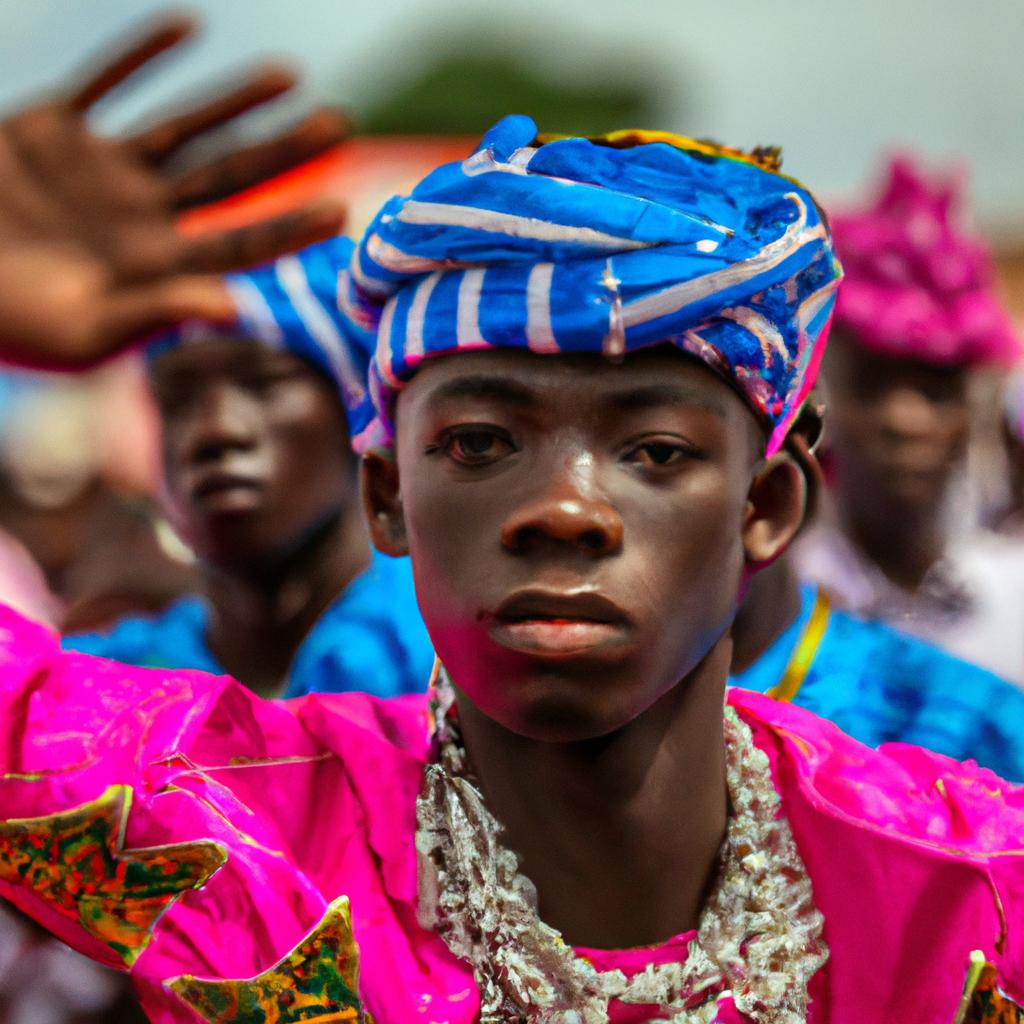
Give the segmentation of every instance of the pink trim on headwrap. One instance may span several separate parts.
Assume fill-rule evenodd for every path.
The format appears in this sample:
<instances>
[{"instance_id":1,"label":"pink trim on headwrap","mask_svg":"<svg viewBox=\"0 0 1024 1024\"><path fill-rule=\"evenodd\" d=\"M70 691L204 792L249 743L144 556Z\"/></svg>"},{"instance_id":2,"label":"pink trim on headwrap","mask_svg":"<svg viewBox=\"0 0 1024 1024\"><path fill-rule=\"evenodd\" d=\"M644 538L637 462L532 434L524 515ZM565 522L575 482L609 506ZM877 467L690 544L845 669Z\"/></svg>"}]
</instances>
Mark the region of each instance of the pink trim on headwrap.
<instances>
[{"instance_id":1,"label":"pink trim on headwrap","mask_svg":"<svg viewBox=\"0 0 1024 1024\"><path fill-rule=\"evenodd\" d=\"M873 206L831 216L834 244L845 271L836 309L836 325L870 348L889 354L943 364L1011 363L1022 357L1021 341L994 291L992 257L984 243L959 231L957 222L963 196L963 173L929 179L909 155L891 159L886 182Z\"/></svg>"}]
</instances>

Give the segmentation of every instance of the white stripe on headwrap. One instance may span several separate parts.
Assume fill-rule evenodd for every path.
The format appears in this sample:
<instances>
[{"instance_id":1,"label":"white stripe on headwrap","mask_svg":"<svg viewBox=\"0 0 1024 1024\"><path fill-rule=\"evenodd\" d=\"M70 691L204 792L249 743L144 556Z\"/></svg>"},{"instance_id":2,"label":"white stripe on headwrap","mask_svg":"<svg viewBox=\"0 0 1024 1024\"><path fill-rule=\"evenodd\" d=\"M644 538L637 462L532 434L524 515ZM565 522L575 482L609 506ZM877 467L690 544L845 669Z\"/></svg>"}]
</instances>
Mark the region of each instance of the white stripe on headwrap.
<instances>
[{"instance_id":1,"label":"white stripe on headwrap","mask_svg":"<svg viewBox=\"0 0 1024 1024\"><path fill-rule=\"evenodd\" d=\"M280 258L276 265L276 276L306 329L326 354L336 377L346 395L357 401L365 392L364 384L359 373L352 362L348 347L328 313L310 287L303 264L296 255Z\"/></svg>"},{"instance_id":2,"label":"white stripe on headwrap","mask_svg":"<svg viewBox=\"0 0 1024 1024\"><path fill-rule=\"evenodd\" d=\"M531 146L527 146L516 149L509 159L508 166L517 170L526 171L531 161L537 152L537 147Z\"/></svg>"},{"instance_id":3,"label":"white stripe on headwrap","mask_svg":"<svg viewBox=\"0 0 1024 1024\"><path fill-rule=\"evenodd\" d=\"M553 243L574 244L615 251L629 251L654 247L657 243L620 237L586 227L559 224L497 211L451 204L408 200L395 217L400 222L419 225L459 227ZM368 246L368 253L378 262L389 265L378 257Z\"/></svg>"},{"instance_id":4,"label":"white stripe on headwrap","mask_svg":"<svg viewBox=\"0 0 1024 1024\"><path fill-rule=\"evenodd\" d=\"M407 356L418 357L424 355L424 343L423 330L426 311L430 296L441 277L441 272L436 271L426 277L417 285L410 307L407 318L405 351Z\"/></svg>"},{"instance_id":5,"label":"white stripe on headwrap","mask_svg":"<svg viewBox=\"0 0 1024 1024\"><path fill-rule=\"evenodd\" d=\"M676 313L689 304L745 282L775 267L805 245L828 236L826 229L821 221L808 230L806 205L797 193L787 193L785 197L794 202L798 209L798 217L779 238L765 246L759 253L738 263L667 288L658 293L638 299L624 306L624 327L630 327Z\"/></svg>"},{"instance_id":6,"label":"white stripe on headwrap","mask_svg":"<svg viewBox=\"0 0 1024 1024\"><path fill-rule=\"evenodd\" d=\"M375 364L382 378L389 386L396 387L400 383L396 375L391 372L392 360L391 356L392 348L392 329L396 306L398 301L397 297L391 297L384 306L378 328L377 335L377 350L375 360Z\"/></svg>"},{"instance_id":7,"label":"white stripe on headwrap","mask_svg":"<svg viewBox=\"0 0 1024 1024\"><path fill-rule=\"evenodd\" d=\"M359 258L360 250L356 248L349 262L348 270L355 285L371 297L382 299L393 293L394 289L391 283L366 275L361 266Z\"/></svg>"},{"instance_id":8,"label":"white stripe on headwrap","mask_svg":"<svg viewBox=\"0 0 1024 1024\"><path fill-rule=\"evenodd\" d=\"M797 312L797 322L798 330L802 333L806 331L811 323L832 298L841 283L839 278L832 280L825 286L806 297L800 305Z\"/></svg>"},{"instance_id":9,"label":"white stripe on headwrap","mask_svg":"<svg viewBox=\"0 0 1024 1024\"><path fill-rule=\"evenodd\" d=\"M537 151L536 147L521 147L515 150L507 162L496 160L492 151L488 149L477 151L463 161L461 167L464 174L468 177L474 177L483 173L501 172L519 174L526 174L531 159Z\"/></svg>"},{"instance_id":10,"label":"white stripe on headwrap","mask_svg":"<svg viewBox=\"0 0 1024 1024\"><path fill-rule=\"evenodd\" d=\"M368 256L375 262L393 272L413 275L429 272L437 268L439 264L438 260L418 256L404 252L392 244L384 241L377 233L373 233L364 241L363 246ZM386 295L393 290L393 284L370 277L359 267L358 282L365 287L367 281L381 293L382 287Z\"/></svg>"},{"instance_id":11,"label":"white stripe on headwrap","mask_svg":"<svg viewBox=\"0 0 1024 1024\"><path fill-rule=\"evenodd\" d=\"M284 335L271 307L260 289L249 279L239 276L226 276L224 280L233 300L240 320L248 333L270 346L281 347L284 342Z\"/></svg>"},{"instance_id":12,"label":"white stripe on headwrap","mask_svg":"<svg viewBox=\"0 0 1024 1024\"><path fill-rule=\"evenodd\" d=\"M483 269L472 269L464 272L459 285L457 299L458 305L456 327L456 341L459 346L477 344L483 340L479 322L479 308L485 272Z\"/></svg>"},{"instance_id":13,"label":"white stripe on headwrap","mask_svg":"<svg viewBox=\"0 0 1024 1024\"><path fill-rule=\"evenodd\" d=\"M527 334L528 346L532 351L540 353L556 353L560 350L553 331L551 316L551 288L555 264L551 262L542 262L533 266L529 274L526 293L527 313Z\"/></svg>"},{"instance_id":14,"label":"white stripe on headwrap","mask_svg":"<svg viewBox=\"0 0 1024 1024\"><path fill-rule=\"evenodd\" d=\"M615 274L612 265L612 258L608 257L601 281L611 294L608 330L602 342L602 354L607 357L616 358L622 356L626 349L626 342L623 315L623 306L620 289L621 281Z\"/></svg>"}]
</instances>

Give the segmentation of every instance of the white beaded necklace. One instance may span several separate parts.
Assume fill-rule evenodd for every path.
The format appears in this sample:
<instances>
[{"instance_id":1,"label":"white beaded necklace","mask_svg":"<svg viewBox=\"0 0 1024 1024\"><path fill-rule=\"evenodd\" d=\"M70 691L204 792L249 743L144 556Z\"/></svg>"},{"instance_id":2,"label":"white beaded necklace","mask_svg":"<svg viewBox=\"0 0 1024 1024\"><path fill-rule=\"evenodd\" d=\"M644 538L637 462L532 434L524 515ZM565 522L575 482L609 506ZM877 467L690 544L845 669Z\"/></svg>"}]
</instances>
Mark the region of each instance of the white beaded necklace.
<instances>
[{"instance_id":1,"label":"white beaded necklace","mask_svg":"<svg viewBox=\"0 0 1024 1024\"><path fill-rule=\"evenodd\" d=\"M758 1024L802 1024L806 1021L808 982L829 956L821 935L823 918L814 906L810 881L780 807L767 756L755 745L749 728L729 706L725 710L727 780L732 812L721 851L718 875L684 962L652 965L628 980L620 970L599 971L573 951L559 933L539 920L535 886L519 872L517 856L501 844L502 829L468 774L465 754L451 709L455 697L449 681L442 670L437 687L436 718L437 758L427 766L417 806L417 835L420 924L441 934L452 953L472 964L481 998L481 1024L607 1024L609 1001L656 1007L662 1019L682 1024L707 1024L715 1019L717 998L731 994L737 1009Z\"/></svg>"}]
</instances>

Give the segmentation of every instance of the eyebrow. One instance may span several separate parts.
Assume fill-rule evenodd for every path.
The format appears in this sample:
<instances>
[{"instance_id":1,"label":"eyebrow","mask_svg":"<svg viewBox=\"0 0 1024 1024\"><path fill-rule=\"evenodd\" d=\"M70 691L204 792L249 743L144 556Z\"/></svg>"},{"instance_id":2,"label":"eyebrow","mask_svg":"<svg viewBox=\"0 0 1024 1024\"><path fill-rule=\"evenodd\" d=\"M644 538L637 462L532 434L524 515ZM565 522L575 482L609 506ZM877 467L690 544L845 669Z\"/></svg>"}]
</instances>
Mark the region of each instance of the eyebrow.
<instances>
[{"instance_id":1,"label":"eyebrow","mask_svg":"<svg viewBox=\"0 0 1024 1024\"><path fill-rule=\"evenodd\" d=\"M529 407L538 405L538 398L530 389L506 377L476 375L461 377L449 381L439 387L430 398L432 402L463 398L481 398L500 401L521 407Z\"/></svg>"},{"instance_id":2,"label":"eyebrow","mask_svg":"<svg viewBox=\"0 0 1024 1024\"><path fill-rule=\"evenodd\" d=\"M685 384L664 382L638 386L610 394L607 401L616 411L627 412L669 406L682 406L703 408L722 418L726 418L726 407L717 395L709 394L703 389ZM431 397L432 402L463 398L480 398L504 402L522 408L536 407L542 402L535 392L512 378L503 376L473 375L451 380L438 387Z\"/></svg>"},{"instance_id":3,"label":"eyebrow","mask_svg":"<svg viewBox=\"0 0 1024 1024\"><path fill-rule=\"evenodd\" d=\"M664 406L676 406L680 405L700 407L722 418L726 417L726 407L718 396L708 393L703 389L682 384L668 383L658 383L630 389L610 396L610 404L619 411L633 411Z\"/></svg>"}]
</instances>

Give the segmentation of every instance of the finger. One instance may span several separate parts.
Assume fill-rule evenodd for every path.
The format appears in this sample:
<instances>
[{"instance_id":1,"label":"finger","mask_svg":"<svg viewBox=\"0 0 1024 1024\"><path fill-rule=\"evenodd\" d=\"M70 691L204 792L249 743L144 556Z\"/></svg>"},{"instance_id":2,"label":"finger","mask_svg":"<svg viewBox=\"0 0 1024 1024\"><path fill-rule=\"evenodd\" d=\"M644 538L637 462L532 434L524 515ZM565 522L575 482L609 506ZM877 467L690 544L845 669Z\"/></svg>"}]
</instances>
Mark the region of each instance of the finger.
<instances>
[{"instance_id":1,"label":"finger","mask_svg":"<svg viewBox=\"0 0 1024 1024\"><path fill-rule=\"evenodd\" d=\"M215 201L236 193L294 167L336 145L347 136L351 125L341 112L325 108L315 112L284 134L276 138L227 155L201 167L184 172L171 182L170 191L175 208L182 209Z\"/></svg>"},{"instance_id":2,"label":"finger","mask_svg":"<svg viewBox=\"0 0 1024 1024\"><path fill-rule=\"evenodd\" d=\"M234 119L244 113L281 95L295 86L296 75L284 67L273 67L253 75L231 92L208 103L163 121L140 133L130 140L143 159L156 164L166 159L182 146L200 134Z\"/></svg>"},{"instance_id":3,"label":"finger","mask_svg":"<svg viewBox=\"0 0 1024 1024\"><path fill-rule=\"evenodd\" d=\"M79 365L96 361L189 320L198 320L214 324L229 324L235 321L237 311L224 279L216 274L183 275L149 285L138 287L117 296L111 300L97 323L95 333L96 343L89 352L79 353Z\"/></svg>"},{"instance_id":4,"label":"finger","mask_svg":"<svg viewBox=\"0 0 1024 1024\"><path fill-rule=\"evenodd\" d=\"M223 272L245 269L290 253L338 234L344 221L344 209L334 202L322 202L306 209L233 231L197 236L188 240L180 265L189 271L208 272Z\"/></svg>"},{"instance_id":5,"label":"finger","mask_svg":"<svg viewBox=\"0 0 1024 1024\"><path fill-rule=\"evenodd\" d=\"M195 20L188 15L177 13L163 19L77 89L68 101L71 108L79 112L85 111L158 55L179 44L194 32L196 25Z\"/></svg>"}]
</instances>

